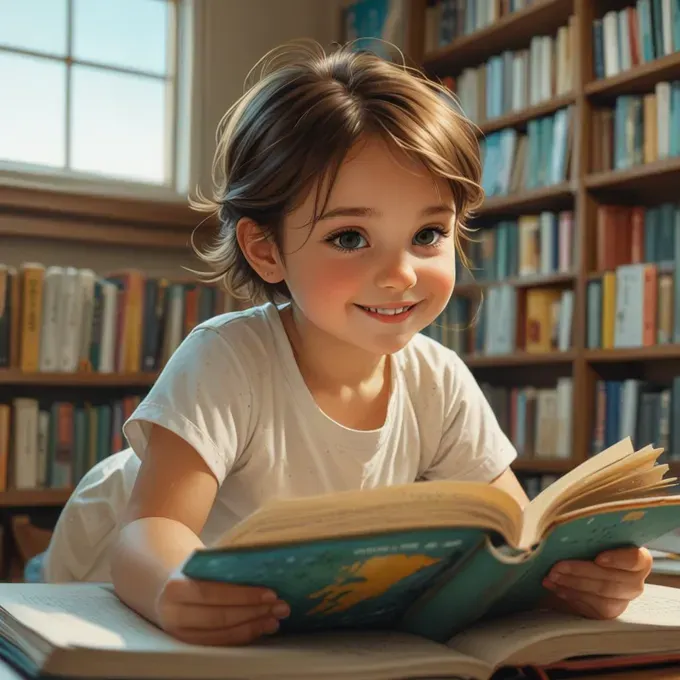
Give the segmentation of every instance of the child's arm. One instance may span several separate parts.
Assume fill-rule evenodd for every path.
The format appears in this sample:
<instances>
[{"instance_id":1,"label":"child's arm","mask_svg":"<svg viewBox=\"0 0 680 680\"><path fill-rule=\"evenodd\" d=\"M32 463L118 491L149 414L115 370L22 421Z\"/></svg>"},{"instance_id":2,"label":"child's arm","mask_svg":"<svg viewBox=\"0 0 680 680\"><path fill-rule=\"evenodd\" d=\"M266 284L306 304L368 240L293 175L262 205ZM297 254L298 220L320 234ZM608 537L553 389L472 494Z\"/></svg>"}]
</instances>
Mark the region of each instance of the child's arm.
<instances>
[{"instance_id":1,"label":"child's arm","mask_svg":"<svg viewBox=\"0 0 680 680\"><path fill-rule=\"evenodd\" d=\"M544 582L547 590L545 604L554 608L592 618L603 619L615 618L625 611L630 601L636 598L642 593L645 581L651 571L652 561L650 553L646 549L626 548L600 554L594 562L582 561L566 561L556 564ZM508 469L491 483L511 494L523 508L528 503L528 499L512 470Z\"/></svg>"},{"instance_id":2,"label":"child's arm","mask_svg":"<svg viewBox=\"0 0 680 680\"><path fill-rule=\"evenodd\" d=\"M131 608L180 639L197 644L244 644L277 628L277 614L286 614L287 606L263 588L248 588L226 584L192 581L183 577L179 572L181 565L194 550L203 546L199 536L214 502L218 486L217 481L199 454L182 439L164 428L154 426L146 455L141 465L112 562L112 580L118 596Z\"/></svg>"}]
</instances>

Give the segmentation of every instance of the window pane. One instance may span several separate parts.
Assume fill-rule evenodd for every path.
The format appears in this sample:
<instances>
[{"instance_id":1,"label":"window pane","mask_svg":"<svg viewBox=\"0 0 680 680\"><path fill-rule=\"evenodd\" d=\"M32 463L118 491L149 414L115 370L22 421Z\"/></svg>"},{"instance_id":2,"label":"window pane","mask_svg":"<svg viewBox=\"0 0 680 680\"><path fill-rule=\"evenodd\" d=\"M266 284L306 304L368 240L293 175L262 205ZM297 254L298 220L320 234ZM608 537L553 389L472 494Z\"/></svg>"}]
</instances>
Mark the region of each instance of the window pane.
<instances>
[{"instance_id":1,"label":"window pane","mask_svg":"<svg viewBox=\"0 0 680 680\"><path fill-rule=\"evenodd\" d=\"M74 0L73 58L105 65L130 68L162 75L166 75L166 52L168 16L168 2L160 0Z\"/></svg>"},{"instance_id":2,"label":"window pane","mask_svg":"<svg viewBox=\"0 0 680 680\"><path fill-rule=\"evenodd\" d=\"M65 160L65 116L66 70L65 63L52 60L0 52L0 90L2 97L0 108L0 159L26 163L63 167Z\"/></svg>"},{"instance_id":3,"label":"window pane","mask_svg":"<svg viewBox=\"0 0 680 680\"><path fill-rule=\"evenodd\" d=\"M113 72L92 67L73 65L72 81L71 162L73 170L101 173L115 177L159 183L165 182L166 152L166 82L160 79Z\"/></svg>"},{"instance_id":4,"label":"window pane","mask_svg":"<svg viewBox=\"0 0 680 680\"><path fill-rule=\"evenodd\" d=\"M0 0L0 45L8 46L62 56L66 55L67 45L67 0Z\"/></svg>"}]
</instances>

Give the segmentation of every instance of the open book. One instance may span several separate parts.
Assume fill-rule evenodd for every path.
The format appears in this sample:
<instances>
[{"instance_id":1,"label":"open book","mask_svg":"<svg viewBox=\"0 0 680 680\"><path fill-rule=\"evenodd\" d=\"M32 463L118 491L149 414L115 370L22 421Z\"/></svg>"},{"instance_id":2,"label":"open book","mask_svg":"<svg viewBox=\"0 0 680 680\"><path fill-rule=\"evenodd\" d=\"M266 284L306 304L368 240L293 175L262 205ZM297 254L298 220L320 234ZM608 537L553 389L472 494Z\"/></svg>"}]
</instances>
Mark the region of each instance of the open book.
<instances>
[{"instance_id":1,"label":"open book","mask_svg":"<svg viewBox=\"0 0 680 680\"><path fill-rule=\"evenodd\" d=\"M444 645L398 631L344 631L269 637L245 647L194 646L175 640L132 612L120 602L109 586L90 583L69 584L0 584L0 656L29 677L98 678L178 680L239 679L317 680L394 680L400 678L463 678L471 680L488 680L496 669L508 666L576 667L579 661L561 662L581 655L600 655L579 663L605 667L623 663L634 665L680 657L680 590L650 585L619 620L595 621L548 611L510 617L475 626Z\"/></svg>"},{"instance_id":2,"label":"open book","mask_svg":"<svg viewBox=\"0 0 680 680\"><path fill-rule=\"evenodd\" d=\"M467 482L430 482L273 502L250 516L212 546L193 553L182 568L192 578L271 587L291 606L291 617L281 622L281 631L295 632L363 628L393 628L442 642L479 619L504 615L537 605L546 593L541 583L555 563L564 559L593 559L600 551L628 545L641 546L680 525L680 497L667 493L676 480L663 478L669 467L656 462L662 450L649 446L635 452L629 438L582 463L538 495L524 511L509 494L486 484Z\"/></svg>"}]
</instances>

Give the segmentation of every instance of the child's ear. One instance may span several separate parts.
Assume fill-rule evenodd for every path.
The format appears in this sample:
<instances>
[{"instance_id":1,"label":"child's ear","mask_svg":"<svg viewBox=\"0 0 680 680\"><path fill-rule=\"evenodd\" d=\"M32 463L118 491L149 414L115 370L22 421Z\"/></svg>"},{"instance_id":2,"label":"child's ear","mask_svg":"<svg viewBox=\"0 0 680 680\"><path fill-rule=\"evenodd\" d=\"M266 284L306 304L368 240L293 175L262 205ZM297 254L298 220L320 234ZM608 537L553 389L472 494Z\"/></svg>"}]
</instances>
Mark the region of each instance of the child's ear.
<instances>
[{"instance_id":1,"label":"child's ear","mask_svg":"<svg viewBox=\"0 0 680 680\"><path fill-rule=\"evenodd\" d=\"M273 284L283 281L284 277L284 271L277 246L255 222L247 218L241 218L236 226L236 235L241 250L251 266L265 282Z\"/></svg>"}]
</instances>

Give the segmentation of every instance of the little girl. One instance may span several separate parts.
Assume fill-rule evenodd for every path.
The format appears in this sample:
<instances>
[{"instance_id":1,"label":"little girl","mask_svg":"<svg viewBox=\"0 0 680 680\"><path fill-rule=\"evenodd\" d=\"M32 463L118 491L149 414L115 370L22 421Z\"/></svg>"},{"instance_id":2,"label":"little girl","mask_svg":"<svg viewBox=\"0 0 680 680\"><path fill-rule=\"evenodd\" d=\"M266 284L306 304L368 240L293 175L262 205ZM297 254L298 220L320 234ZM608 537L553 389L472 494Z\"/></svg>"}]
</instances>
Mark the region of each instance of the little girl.
<instances>
[{"instance_id":1,"label":"little girl","mask_svg":"<svg viewBox=\"0 0 680 680\"><path fill-rule=\"evenodd\" d=\"M46 580L111 580L121 601L181 640L206 644L244 644L275 630L289 608L269 590L187 580L180 573L185 558L276 497L294 497L436 479L476 480L502 487L523 505L528 501L509 466L517 455L467 367L454 352L419 333L445 309L455 285L455 256L469 215L482 201L478 147L472 126L458 111L448 92L419 73L371 55L342 48L327 56L315 47L288 48L269 56L259 81L231 108L220 125L215 164L215 197L201 206L217 212L221 226L218 238L202 255L229 290L265 299L265 303L245 311L221 315L196 327L175 352L152 389L123 428L131 448L96 466L81 482L61 515L46 560ZM652 561L645 550L620 550L601 555L595 563L559 563L544 584L574 611L593 617L617 617L641 591Z\"/></svg>"}]
</instances>

